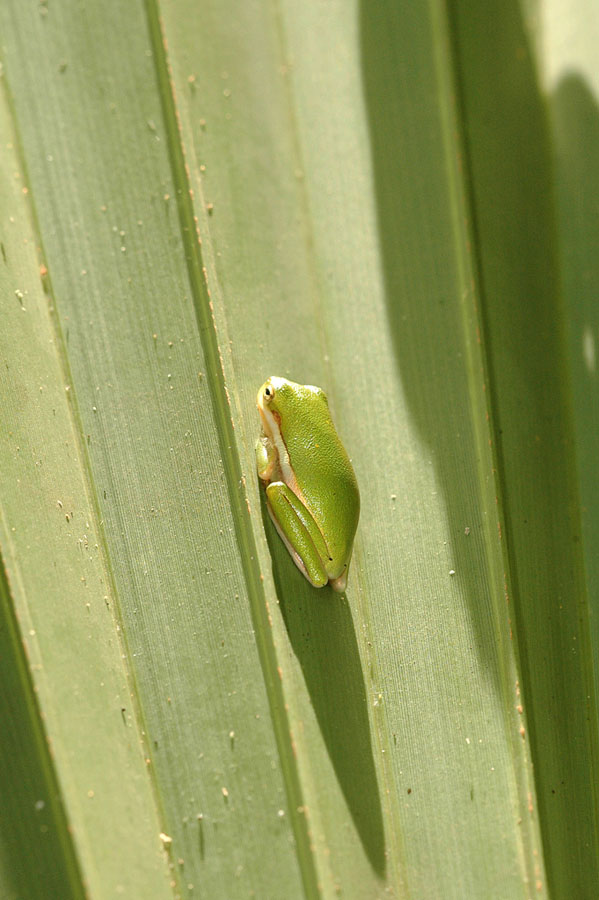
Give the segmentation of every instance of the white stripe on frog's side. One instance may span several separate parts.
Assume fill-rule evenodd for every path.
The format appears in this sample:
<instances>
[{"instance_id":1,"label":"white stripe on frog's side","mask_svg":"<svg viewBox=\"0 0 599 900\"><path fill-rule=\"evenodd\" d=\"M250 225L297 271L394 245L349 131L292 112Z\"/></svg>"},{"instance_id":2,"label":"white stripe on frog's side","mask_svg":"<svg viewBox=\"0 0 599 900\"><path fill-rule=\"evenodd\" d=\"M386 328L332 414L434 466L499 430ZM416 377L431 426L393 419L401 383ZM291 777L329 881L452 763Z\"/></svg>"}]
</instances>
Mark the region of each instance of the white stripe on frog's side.
<instances>
[{"instance_id":1,"label":"white stripe on frog's side","mask_svg":"<svg viewBox=\"0 0 599 900\"><path fill-rule=\"evenodd\" d=\"M284 483L304 502L301 491L299 489L297 483L290 461L288 451L280 431L279 425L271 410L263 404L261 397L258 406L265 434L276 448L280 467Z\"/></svg>"}]
</instances>

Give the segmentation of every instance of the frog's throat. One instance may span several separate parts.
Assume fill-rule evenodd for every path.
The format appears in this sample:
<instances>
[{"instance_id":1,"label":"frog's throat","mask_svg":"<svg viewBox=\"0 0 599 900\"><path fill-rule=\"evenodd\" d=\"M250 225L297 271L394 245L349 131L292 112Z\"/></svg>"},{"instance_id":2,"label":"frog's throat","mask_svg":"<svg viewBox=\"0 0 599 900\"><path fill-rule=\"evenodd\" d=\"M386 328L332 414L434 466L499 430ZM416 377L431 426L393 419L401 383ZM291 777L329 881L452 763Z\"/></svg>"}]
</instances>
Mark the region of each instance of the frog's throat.
<instances>
[{"instance_id":1,"label":"frog's throat","mask_svg":"<svg viewBox=\"0 0 599 900\"><path fill-rule=\"evenodd\" d=\"M271 410L259 403L258 407L262 422L263 429L266 436L275 448L278 456L279 465L284 483L304 502L303 494L299 489L292 467L286 444L280 430L279 422Z\"/></svg>"}]
</instances>

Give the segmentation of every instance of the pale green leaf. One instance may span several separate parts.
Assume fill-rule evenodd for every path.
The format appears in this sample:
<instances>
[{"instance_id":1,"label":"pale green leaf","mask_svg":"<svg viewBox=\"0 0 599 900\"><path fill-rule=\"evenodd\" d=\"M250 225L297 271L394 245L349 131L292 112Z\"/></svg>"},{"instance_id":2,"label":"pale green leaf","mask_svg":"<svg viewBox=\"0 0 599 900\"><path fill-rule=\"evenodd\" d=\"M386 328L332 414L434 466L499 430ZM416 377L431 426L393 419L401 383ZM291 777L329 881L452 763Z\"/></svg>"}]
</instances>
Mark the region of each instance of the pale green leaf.
<instances>
[{"instance_id":1,"label":"pale green leaf","mask_svg":"<svg viewBox=\"0 0 599 900\"><path fill-rule=\"evenodd\" d=\"M0 115L1 471L0 519L3 704L0 884L6 897L261 898L595 898L598 886L596 665L597 530L597 193L597 13L586 0L482 7L467 0L425 4L204 0L24 4L9 0L0 7L3 73ZM323 386L358 475L363 509L346 596L309 587L268 521L255 472L256 390L271 373Z\"/></svg>"}]
</instances>

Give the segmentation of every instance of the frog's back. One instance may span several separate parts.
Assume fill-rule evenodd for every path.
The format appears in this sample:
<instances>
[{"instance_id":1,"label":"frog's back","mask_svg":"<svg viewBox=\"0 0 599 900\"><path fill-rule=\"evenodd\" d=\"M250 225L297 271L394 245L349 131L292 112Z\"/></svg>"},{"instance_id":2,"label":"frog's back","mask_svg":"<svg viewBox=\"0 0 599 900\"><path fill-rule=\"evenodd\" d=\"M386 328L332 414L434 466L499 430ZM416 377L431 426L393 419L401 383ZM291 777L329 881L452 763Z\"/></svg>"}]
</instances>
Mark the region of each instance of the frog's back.
<instances>
[{"instance_id":1,"label":"frog's back","mask_svg":"<svg viewBox=\"0 0 599 900\"><path fill-rule=\"evenodd\" d=\"M293 424L287 429L286 440L291 466L296 478L297 492L318 524L333 558L345 557L352 544L359 518L360 502L356 477L347 453L337 433L329 413L325 395L321 395L327 415L313 416L309 407L296 416Z\"/></svg>"}]
</instances>

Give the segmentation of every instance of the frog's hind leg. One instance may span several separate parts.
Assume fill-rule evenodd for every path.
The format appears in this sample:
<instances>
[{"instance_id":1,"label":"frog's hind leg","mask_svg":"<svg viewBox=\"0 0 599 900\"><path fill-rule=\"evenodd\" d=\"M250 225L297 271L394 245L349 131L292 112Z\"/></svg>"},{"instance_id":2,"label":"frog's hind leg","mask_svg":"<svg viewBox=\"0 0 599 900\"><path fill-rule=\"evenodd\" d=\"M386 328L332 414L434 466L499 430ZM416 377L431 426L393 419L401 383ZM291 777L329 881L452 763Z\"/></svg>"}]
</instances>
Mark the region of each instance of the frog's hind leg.
<instances>
[{"instance_id":1,"label":"frog's hind leg","mask_svg":"<svg viewBox=\"0 0 599 900\"><path fill-rule=\"evenodd\" d=\"M323 587L329 581L317 544L327 552L322 536L309 512L296 495L282 482L272 482L266 490L267 506L271 519L297 567L314 587Z\"/></svg>"}]
</instances>

